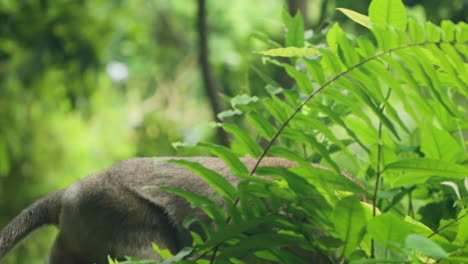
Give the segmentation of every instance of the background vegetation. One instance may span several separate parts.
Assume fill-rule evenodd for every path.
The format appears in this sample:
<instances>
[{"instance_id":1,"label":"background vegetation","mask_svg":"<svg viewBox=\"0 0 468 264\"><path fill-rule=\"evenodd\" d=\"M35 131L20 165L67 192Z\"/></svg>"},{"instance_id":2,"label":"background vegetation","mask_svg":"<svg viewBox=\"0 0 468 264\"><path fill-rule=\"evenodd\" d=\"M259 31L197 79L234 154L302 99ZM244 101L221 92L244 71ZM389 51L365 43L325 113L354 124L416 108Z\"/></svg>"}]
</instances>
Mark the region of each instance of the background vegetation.
<instances>
[{"instance_id":1,"label":"background vegetation","mask_svg":"<svg viewBox=\"0 0 468 264\"><path fill-rule=\"evenodd\" d=\"M186 155L205 154L187 148L176 152L171 143L177 141L194 142L216 140L216 131L207 124L213 117L198 62L199 50L197 23L197 9L201 1L100 1L46 1L0 1L0 211L0 227L32 201L87 174L103 168L120 159L138 156ZM306 1L265 1L235 0L228 7L219 1L210 1L206 3L211 69L216 89L227 99L239 94L265 95L264 84L257 71L258 67L286 89L295 84L279 67L261 65L260 56L251 52L269 47L262 39L267 35L276 42L284 43L284 31L280 22L282 5L303 9L307 30L312 30L319 39L320 31L329 31L332 21L338 21L347 32L364 31L333 9L343 6L366 14L369 1ZM426 19L438 24L442 18L466 22L467 1L455 0L448 4L441 1L407 1L410 16L422 20ZM6 259L6 263L42 263L53 237L53 227L37 233ZM222 109L229 108L225 100ZM434 201L433 208L441 205ZM450 215L451 210L441 211ZM230 121L238 122L235 116Z\"/></svg>"}]
</instances>

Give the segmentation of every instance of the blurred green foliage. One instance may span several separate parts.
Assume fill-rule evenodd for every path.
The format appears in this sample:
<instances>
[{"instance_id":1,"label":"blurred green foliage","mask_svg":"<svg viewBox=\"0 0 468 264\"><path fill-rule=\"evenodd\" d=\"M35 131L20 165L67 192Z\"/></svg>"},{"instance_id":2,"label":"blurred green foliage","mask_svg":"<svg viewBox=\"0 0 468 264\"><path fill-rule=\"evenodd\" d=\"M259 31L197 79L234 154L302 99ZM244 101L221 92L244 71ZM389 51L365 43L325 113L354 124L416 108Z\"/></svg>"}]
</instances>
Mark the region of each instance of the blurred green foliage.
<instances>
[{"instance_id":1,"label":"blurred green foliage","mask_svg":"<svg viewBox=\"0 0 468 264\"><path fill-rule=\"evenodd\" d=\"M66 186L75 180L121 159L137 156L176 155L170 143L181 140L192 142L209 139L214 131L202 122L209 121L210 116L198 71L195 23L196 1L144 0L87 1L83 0L0 0L0 227L34 200L53 190ZM241 93L258 94L263 88L263 82L252 69L252 65L260 63L252 52L265 46L255 32L281 39L280 11L285 2L265 0L258 1L236 0L226 5L221 1L209 1L208 7L210 30L211 60L218 83L227 98ZM346 7L364 13L370 1L318 0L309 2L310 24L315 33L328 29L328 21L345 21L346 17L335 12L334 7ZM466 20L467 2L462 0L444 1L406 1L412 6L410 16L425 17L437 23L442 19ZM24 263L43 263L53 238L53 227L39 231L5 260L5 264ZM287 83L277 68L263 66L262 70L278 79L280 83ZM121 81L111 80L109 73L117 70L121 66L121 78L128 69L129 76ZM342 26L350 30L361 30L349 23ZM201 154L184 150L177 155Z\"/></svg>"}]
</instances>

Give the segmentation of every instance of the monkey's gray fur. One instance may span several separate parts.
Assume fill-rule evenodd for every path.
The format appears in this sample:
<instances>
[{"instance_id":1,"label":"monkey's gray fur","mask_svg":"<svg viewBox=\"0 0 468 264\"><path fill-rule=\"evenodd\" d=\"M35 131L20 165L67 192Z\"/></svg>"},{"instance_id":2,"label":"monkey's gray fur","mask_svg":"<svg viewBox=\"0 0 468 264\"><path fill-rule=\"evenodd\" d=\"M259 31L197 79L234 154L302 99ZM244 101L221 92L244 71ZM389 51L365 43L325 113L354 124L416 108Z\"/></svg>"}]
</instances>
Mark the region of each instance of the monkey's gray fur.
<instances>
[{"instance_id":1,"label":"monkey's gray fur","mask_svg":"<svg viewBox=\"0 0 468 264\"><path fill-rule=\"evenodd\" d=\"M188 232L182 228L182 220L191 214L206 219L200 210L193 209L185 199L160 190L142 188L149 185L179 188L192 193L209 197L215 192L204 180L184 167L165 161L155 162L153 158L135 158L120 162L107 169L89 176L76 182L67 188L55 192L37 201L22 212L0 231L0 260L22 239L32 231L44 225L51 224L57 225L60 230L50 253L49 264L74 264L107 263L107 255L117 258L128 256L158 260L159 256L151 249L151 242L155 242L161 247L176 252L186 245L190 245L191 241ZM231 171L221 159L207 157L182 158L198 163L225 176L232 184L237 184L241 180L231 175ZM270 166L295 167L296 163L280 158L265 158L262 162L261 166ZM243 157L242 162L251 170L257 160Z\"/></svg>"}]
</instances>

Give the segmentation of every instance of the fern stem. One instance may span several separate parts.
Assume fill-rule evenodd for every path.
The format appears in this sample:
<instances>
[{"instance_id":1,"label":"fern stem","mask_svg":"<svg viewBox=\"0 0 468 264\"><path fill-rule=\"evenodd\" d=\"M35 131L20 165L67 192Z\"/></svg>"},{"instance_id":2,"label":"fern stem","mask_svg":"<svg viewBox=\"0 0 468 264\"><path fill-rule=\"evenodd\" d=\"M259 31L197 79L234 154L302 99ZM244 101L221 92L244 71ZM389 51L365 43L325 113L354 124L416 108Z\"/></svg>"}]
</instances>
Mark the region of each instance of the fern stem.
<instances>
[{"instance_id":1,"label":"fern stem","mask_svg":"<svg viewBox=\"0 0 468 264\"><path fill-rule=\"evenodd\" d=\"M319 93L327 87L338 79L347 74L353 70L363 65L384 55L400 50L404 49L419 46L432 45L451 44L453 45L458 44L462 44L455 41L440 41L436 42L424 41L426 42L407 44L409 45L398 47L381 52L362 61L350 67L344 71L338 74L330 80L321 86L315 91L307 97L303 103L297 107L293 114L283 123L273 137L268 143L263 152L257 160L257 161L250 173L250 175L253 175L263 159L267 154L269 150L273 145L276 141L279 136L288 125L297 115L308 103L312 99Z\"/></svg>"}]
</instances>

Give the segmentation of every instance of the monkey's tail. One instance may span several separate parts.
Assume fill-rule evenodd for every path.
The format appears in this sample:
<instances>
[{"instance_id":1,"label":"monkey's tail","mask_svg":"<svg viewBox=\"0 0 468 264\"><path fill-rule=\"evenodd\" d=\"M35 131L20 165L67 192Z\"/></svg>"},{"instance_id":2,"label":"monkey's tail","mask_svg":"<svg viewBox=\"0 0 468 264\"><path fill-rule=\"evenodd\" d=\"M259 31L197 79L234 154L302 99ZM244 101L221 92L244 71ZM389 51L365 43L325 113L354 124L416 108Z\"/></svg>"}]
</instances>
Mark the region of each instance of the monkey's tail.
<instances>
[{"instance_id":1,"label":"monkey's tail","mask_svg":"<svg viewBox=\"0 0 468 264\"><path fill-rule=\"evenodd\" d=\"M9 223L4 228L0 230L0 260L20 241L31 232L40 227L49 224L58 224L61 206L61 202L64 191L64 189L52 193L36 201L32 205L25 209Z\"/></svg>"}]
</instances>

